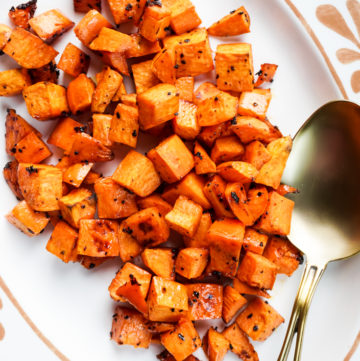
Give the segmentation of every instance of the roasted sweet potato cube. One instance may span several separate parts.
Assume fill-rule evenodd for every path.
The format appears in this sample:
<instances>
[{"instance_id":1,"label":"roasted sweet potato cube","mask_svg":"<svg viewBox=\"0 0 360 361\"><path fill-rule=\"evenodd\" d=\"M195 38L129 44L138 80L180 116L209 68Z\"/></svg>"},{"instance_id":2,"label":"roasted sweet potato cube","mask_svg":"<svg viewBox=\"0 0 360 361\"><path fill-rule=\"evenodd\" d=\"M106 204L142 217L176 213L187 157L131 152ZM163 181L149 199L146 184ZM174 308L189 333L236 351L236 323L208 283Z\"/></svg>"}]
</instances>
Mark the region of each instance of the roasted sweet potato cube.
<instances>
[{"instance_id":1,"label":"roasted sweet potato cube","mask_svg":"<svg viewBox=\"0 0 360 361\"><path fill-rule=\"evenodd\" d=\"M255 341L265 341L273 332L280 324L284 322L284 318L271 306L266 302L257 297L256 296L249 304L243 312L237 317L236 322L240 329L241 329Z\"/></svg>"},{"instance_id":2,"label":"roasted sweet potato cube","mask_svg":"<svg viewBox=\"0 0 360 361\"><path fill-rule=\"evenodd\" d=\"M147 300L148 303L149 319L153 321L168 322L174 322L180 319L185 314L188 309L188 303L187 290L185 285L157 276L153 276Z\"/></svg>"},{"instance_id":3,"label":"roasted sweet potato cube","mask_svg":"<svg viewBox=\"0 0 360 361\"><path fill-rule=\"evenodd\" d=\"M139 94L137 99L139 108L139 119L141 128L145 130L154 127L167 121L173 118L179 110L179 98L175 86L170 84L159 84Z\"/></svg>"},{"instance_id":4,"label":"roasted sweet potato cube","mask_svg":"<svg viewBox=\"0 0 360 361\"><path fill-rule=\"evenodd\" d=\"M100 51L115 52L124 52L129 49L133 46L133 42L132 38L128 35L120 32L111 28L103 27L100 31L96 38L89 44L89 48L93 50Z\"/></svg>"},{"instance_id":5,"label":"roasted sweet potato cube","mask_svg":"<svg viewBox=\"0 0 360 361\"><path fill-rule=\"evenodd\" d=\"M169 27L171 19L171 11L165 7L161 6L147 6L142 16L139 27L139 31L142 36L148 40L153 42L159 39L163 39L167 34L167 28Z\"/></svg>"},{"instance_id":6,"label":"roasted sweet potato cube","mask_svg":"<svg viewBox=\"0 0 360 361\"><path fill-rule=\"evenodd\" d=\"M215 221L210 227L207 233L207 238L210 245L210 262L207 270L209 273L214 272L219 272L225 276L233 278L234 279L239 262L240 253L243 242L245 228L242 222L235 219L226 218Z\"/></svg>"},{"instance_id":7,"label":"roasted sweet potato cube","mask_svg":"<svg viewBox=\"0 0 360 361\"><path fill-rule=\"evenodd\" d=\"M188 279L191 279L200 277L204 271L207 265L208 261L208 257L209 251L205 248L198 248L193 247L181 249L177 256L175 264L175 271L180 275Z\"/></svg>"},{"instance_id":8,"label":"roasted sweet potato cube","mask_svg":"<svg viewBox=\"0 0 360 361\"><path fill-rule=\"evenodd\" d=\"M218 124L213 126L203 127L198 137L198 140L205 144L210 148L212 147L216 139L220 137L232 135L233 134L230 128L231 121L226 122Z\"/></svg>"},{"instance_id":9,"label":"roasted sweet potato cube","mask_svg":"<svg viewBox=\"0 0 360 361\"><path fill-rule=\"evenodd\" d=\"M62 260L63 262L68 263L69 261L76 262L77 260L77 250L78 232L68 225L66 222L59 220L55 226L51 236L46 246L46 250L53 254Z\"/></svg>"},{"instance_id":10,"label":"roasted sweet potato cube","mask_svg":"<svg viewBox=\"0 0 360 361\"><path fill-rule=\"evenodd\" d=\"M246 10L242 5L241 7L236 10L231 11L230 13L219 20L212 25L208 29L208 34L215 36L233 36L242 34L250 32L250 19L249 15Z\"/></svg>"},{"instance_id":11,"label":"roasted sweet potato cube","mask_svg":"<svg viewBox=\"0 0 360 361\"><path fill-rule=\"evenodd\" d=\"M250 189L249 190L247 196L247 205L249 210L252 215L254 220L257 220L265 211L268 204L269 196L268 192L266 187L262 186L257 186Z\"/></svg>"},{"instance_id":12,"label":"roasted sweet potato cube","mask_svg":"<svg viewBox=\"0 0 360 361\"><path fill-rule=\"evenodd\" d=\"M195 76L211 71L214 67L209 41L206 29L200 28L184 34L165 38L164 43L165 48L174 49L175 57L176 77Z\"/></svg>"},{"instance_id":13,"label":"roasted sweet potato cube","mask_svg":"<svg viewBox=\"0 0 360 361\"><path fill-rule=\"evenodd\" d=\"M9 162L4 166L3 171L3 175L6 182L13 193L19 201L23 199L23 195L22 195L19 187L17 173L18 163L16 160Z\"/></svg>"},{"instance_id":14,"label":"roasted sweet potato cube","mask_svg":"<svg viewBox=\"0 0 360 361\"><path fill-rule=\"evenodd\" d=\"M33 17L37 7L37 0L32 0L25 3L19 5L15 7L11 7L8 14L11 21L16 27L19 27L25 29L29 29L29 20Z\"/></svg>"},{"instance_id":15,"label":"roasted sweet potato cube","mask_svg":"<svg viewBox=\"0 0 360 361\"><path fill-rule=\"evenodd\" d=\"M228 203L234 215L246 226L252 225L256 219L252 213L248 205L248 201L246 191L242 183L227 183L225 191L225 196Z\"/></svg>"},{"instance_id":16,"label":"roasted sweet potato cube","mask_svg":"<svg viewBox=\"0 0 360 361\"><path fill-rule=\"evenodd\" d=\"M51 60L51 62L39 68L33 69L29 69L28 72L32 81L32 83L42 82L42 81L55 83L56 84L58 83L59 71L55 62Z\"/></svg>"},{"instance_id":17,"label":"roasted sweet potato cube","mask_svg":"<svg viewBox=\"0 0 360 361\"><path fill-rule=\"evenodd\" d=\"M176 71L174 67L175 61L174 53L172 49L164 49L156 55L152 60L151 69L155 76L159 79L164 83L174 84L176 77Z\"/></svg>"},{"instance_id":18,"label":"roasted sweet potato cube","mask_svg":"<svg viewBox=\"0 0 360 361\"><path fill-rule=\"evenodd\" d=\"M59 205L63 219L69 223L72 227L79 228L81 218L82 219L93 219L95 215L96 209L96 205L94 197L90 190L83 188L73 190L59 200Z\"/></svg>"},{"instance_id":19,"label":"roasted sweet potato cube","mask_svg":"<svg viewBox=\"0 0 360 361\"><path fill-rule=\"evenodd\" d=\"M244 361L259 361L259 358L253 346L244 332L240 329L236 323L234 323L226 328L221 334L229 341L229 346L231 351L237 355L238 357Z\"/></svg>"},{"instance_id":20,"label":"roasted sweet potato cube","mask_svg":"<svg viewBox=\"0 0 360 361\"><path fill-rule=\"evenodd\" d=\"M126 59L125 53L123 52L115 52L103 51L101 52L102 60L103 62L122 74L129 76L130 75L128 65Z\"/></svg>"},{"instance_id":21,"label":"roasted sweet potato cube","mask_svg":"<svg viewBox=\"0 0 360 361\"><path fill-rule=\"evenodd\" d=\"M215 173L216 171L216 165L212 159L210 157L202 146L196 141L194 147L194 154L195 170L196 174L202 175L201 174Z\"/></svg>"},{"instance_id":22,"label":"roasted sweet potato cube","mask_svg":"<svg viewBox=\"0 0 360 361\"><path fill-rule=\"evenodd\" d=\"M268 242L264 251L263 256L265 257L275 264L278 268L278 273L282 273L291 276L293 273L303 261L303 257L300 251L293 245L292 245L288 239L277 237L271 237Z\"/></svg>"},{"instance_id":23,"label":"roasted sweet potato cube","mask_svg":"<svg viewBox=\"0 0 360 361\"><path fill-rule=\"evenodd\" d=\"M119 247L117 234L118 232L118 223L114 221L95 219L81 219L79 229L78 254L93 257L114 257L119 256Z\"/></svg>"},{"instance_id":24,"label":"roasted sweet potato cube","mask_svg":"<svg viewBox=\"0 0 360 361\"><path fill-rule=\"evenodd\" d=\"M20 94L27 86L31 85L31 80L27 70L25 69L9 69L11 70L0 71L0 96L11 96Z\"/></svg>"},{"instance_id":25,"label":"roasted sweet potato cube","mask_svg":"<svg viewBox=\"0 0 360 361\"><path fill-rule=\"evenodd\" d=\"M120 257L123 262L125 262L129 261L133 259L137 256L143 251L143 247L139 245L139 244L130 234L126 232L126 228L124 226L124 221L120 224L119 229L118 235L119 245L119 249Z\"/></svg>"},{"instance_id":26,"label":"roasted sweet potato cube","mask_svg":"<svg viewBox=\"0 0 360 361\"><path fill-rule=\"evenodd\" d=\"M205 247L205 248L209 247L209 243L207 240L207 233L212 223L211 217L210 213L206 212L202 214L200 222L197 230L193 237L189 237L185 236L184 238L184 242L187 248L188 247Z\"/></svg>"},{"instance_id":27,"label":"roasted sweet potato cube","mask_svg":"<svg viewBox=\"0 0 360 361\"><path fill-rule=\"evenodd\" d=\"M255 287L250 287L247 283L243 282L236 278L233 281L233 287L242 295L253 295L266 298L270 298L270 296L266 290Z\"/></svg>"},{"instance_id":28,"label":"roasted sweet potato cube","mask_svg":"<svg viewBox=\"0 0 360 361\"><path fill-rule=\"evenodd\" d=\"M175 280L175 274L174 270L175 262L174 260L175 256L174 252L170 249L164 248L158 248L154 249L146 248L141 255L143 262L155 275L166 279Z\"/></svg>"},{"instance_id":29,"label":"roasted sweet potato cube","mask_svg":"<svg viewBox=\"0 0 360 361\"><path fill-rule=\"evenodd\" d=\"M206 355L210 361L222 361L226 354L229 349L229 342L221 333L217 332L214 328L210 327L203 339L203 348Z\"/></svg>"},{"instance_id":30,"label":"roasted sweet potato cube","mask_svg":"<svg viewBox=\"0 0 360 361\"><path fill-rule=\"evenodd\" d=\"M206 184L203 189L205 195L210 202L215 212L216 216L220 218L225 217L233 218L234 216L229 205L225 196L226 183L219 175L214 175Z\"/></svg>"},{"instance_id":31,"label":"roasted sweet potato cube","mask_svg":"<svg viewBox=\"0 0 360 361\"><path fill-rule=\"evenodd\" d=\"M259 221L256 225L256 228L262 231L267 233L271 233L279 235L288 235L290 232L292 213L294 206L294 202L282 196L275 191L271 191L269 195L269 201L265 210Z\"/></svg>"},{"instance_id":32,"label":"roasted sweet potato cube","mask_svg":"<svg viewBox=\"0 0 360 361\"><path fill-rule=\"evenodd\" d=\"M156 207L160 213L163 217L172 210L172 206L161 197L161 196L157 194L153 194L147 197L143 198L142 198L137 201L138 206L142 209L153 207Z\"/></svg>"},{"instance_id":33,"label":"roasted sweet potato cube","mask_svg":"<svg viewBox=\"0 0 360 361\"><path fill-rule=\"evenodd\" d=\"M121 24L133 20L137 24L142 14L143 14L144 8L146 4L146 0L108 0L108 3L115 22L117 24Z\"/></svg>"},{"instance_id":34,"label":"roasted sweet potato cube","mask_svg":"<svg viewBox=\"0 0 360 361\"><path fill-rule=\"evenodd\" d=\"M244 241L243 246L244 250L263 255L263 253L267 244L268 238L268 236L264 234L260 233L255 230L251 228L246 228L244 237Z\"/></svg>"},{"instance_id":35,"label":"roasted sweet potato cube","mask_svg":"<svg viewBox=\"0 0 360 361\"><path fill-rule=\"evenodd\" d=\"M238 43L236 44L224 44L218 45L216 52L215 60L217 79L217 87L222 90L226 91L247 92L251 92L253 89L254 72L253 67L252 51L251 44L243 43Z\"/></svg>"},{"instance_id":36,"label":"roasted sweet potato cube","mask_svg":"<svg viewBox=\"0 0 360 361\"><path fill-rule=\"evenodd\" d=\"M268 144L267 149L271 155L271 159L266 163L262 167L259 172L256 178L256 182L277 189L280 184L282 175L286 165L287 160L291 151L292 145L292 139L288 136L275 140Z\"/></svg>"},{"instance_id":37,"label":"roasted sweet potato cube","mask_svg":"<svg viewBox=\"0 0 360 361\"><path fill-rule=\"evenodd\" d=\"M37 235L43 231L49 222L49 217L45 213L33 210L25 200L23 200L14 207L11 212L6 215L8 221L27 235L31 237Z\"/></svg>"},{"instance_id":38,"label":"roasted sweet potato cube","mask_svg":"<svg viewBox=\"0 0 360 361\"><path fill-rule=\"evenodd\" d=\"M152 65L152 60L148 60L143 62L131 65L132 69L134 81L135 82L136 92L138 95L153 87L159 83L159 80L152 71L151 67Z\"/></svg>"},{"instance_id":39,"label":"roasted sweet potato cube","mask_svg":"<svg viewBox=\"0 0 360 361\"><path fill-rule=\"evenodd\" d=\"M98 140L103 144L110 147L114 144L113 143L109 138L110 128L111 127L112 115L108 114L94 114L92 115L93 127L93 137Z\"/></svg>"},{"instance_id":40,"label":"roasted sweet potato cube","mask_svg":"<svg viewBox=\"0 0 360 361\"><path fill-rule=\"evenodd\" d=\"M284 196L290 193L299 193L298 189L289 185L284 184L280 184L279 187L276 188L276 192L283 196Z\"/></svg>"},{"instance_id":41,"label":"roasted sweet potato cube","mask_svg":"<svg viewBox=\"0 0 360 361\"><path fill-rule=\"evenodd\" d=\"M199 225L201 219L202 213L202 207L188 198L184 196L180 195L176 201L174 207L165 217L165 219L169 225L170 228L185 236L193 237Z\"/></svg>"},{"instance_id":42,"label":"roasted sweet potato cube","mask_svg":"<svg viewBox=\"0 0 360 361\"><path fill-rule=\"evenodd\" d=\"M274 64L264 63L265 64L261 64L261 70L257 73L258 77L254 85L256 87L260 87L263 83L267 82L272 83L277 69L279 65Z\"/></svg>"},{"instance_id":43,"label":"roasted sweet potato cube","mask_svg":"<svg viewBox=\"0 0 360 361\"><path fill-rule=\"evenodd\" d=\"M229 323L240 309L248 302L246 298L241 295L236 289L229 285L228 285L224 287L223 298L223 302L222 317L225 323Z\"/></svg>"},{"instance_id":44,"label":"roasted sweet potato cube","mask_svg":"<svg viewBox=\"0 0 360 361\"><path fill-rule=\"evenodd\" d=\"M107 218L114 219L127 217L133 214L138 211L136 203L136 195L135 195L124 188L117 183L110 177L104 177L106 178L101 178L95 182L94 187L96 194L97 200L98 214L99 218Z\"/></svg>"},{"instance_id":45,"label":"roasted sweet potato cube","mask_svg":"<svg viewBox=\"0 0 360 361\"><path fill-rule=\"evenodd\" d=\"M264 144L257 140L255 140L247 145L245 148L245 152L243 156L242 160L251 164L258 170L260 170L263 165L268 162L271 158L271 156L269 152L266 148Z\"/></svg>"},{"instance_id":46,"label":"roasted sweet potato cube","mask_svg":"<svg viewBox=\"0 0 360 361\"><path fill-rule=\"evenodd\" d=\"M229 161L236 160L240 160L245 151L244 147L240 141L236 136L232 135L232 136L217 138L215 142L214 146L211 151L211 158L216 164Z\"/></svg>"},{"instance_id":47,"label":"roasted sweet potato cube","mask_svg":"<svg viewBox=\"0 0 360 361\"><path fill-rule=\"evenodd\" d=\"M213 83L207 82L202 82L194 92L193 97L193 101L197 106L201 102L208 98L215 96L220 93L220 91Z\"/></svg>"},{"instance_id":48,"label":"roasted sweet potato cube","mask_svg":"<svg viewBox=\"0 0 360 361\"><path fill-rule=\"evenodd\" d=\"M102 175L93 171L90 171L85 178L83 182L84 185L91 185L95 184L95 182L101 178L102 178Z\"/></svg>"},{"instance_id":49,"label":"roasted sweet potato cube","mask_svg":"<svg viewBox=\"0 0 360 361\"><path fill-rule=\"evenodd\" d=\"M129 94L122 94L120 98L121 103L122 103L129 106L137 107L137 94L135 93L131 93Z\"/></svg>"},{"instance_id":50,"label":"roasted sweet potato cube","mask_svg":"<svg viewBox=\"0 0 360 361\"><path fill-rule=\"evenodd\" d=\"M70 82L67 89L67 99L69 107L72 113L76 115L84 111L89 109L92 105L93 96L95 89L95 85L93 81L84 74L80 74L80 75Z\"/></svg>"},{"instance_id":51,"label":"roasted sweet potato cube","mask_svg":"<svg viewBox=\"0 0 360 361\"><path fill-rule=\"evenodd\" d=\"M64 182L73 186L77 188L81 185L93 166L93 163L77 163L70 166L66 169L63 172L63 182Z\"/></svg>"},{"instance_id":52,"label":"roasted sweet potato cube","mask_svg":"<svg viewBox=\"0 0 360 361\"><path fill-rule=\"evenodd\" d=\"M28 69L39 68L51 62L55 58L58 53L55 49L45 43L39 38L28 31L21 28L17 28L12 31L9 39L2 51L11 57L22 67Z\"/></svg>"},{"instance_id":53,"label":"roasted sweet potato cube","mask_svg":"<svg viewBox=\"0 0 360 361\"><path fill-rule=\"evenodd\" d=\"M78 24L74 27L74 32L78 39L86 46L87 46L97 37L100 32L102 28L106 27L108 28L112 28L111 23L101 14L97 10L93 9L86 13L86 14Z\"/></svg>"},{"instance_id":54,"label":"roasted sweet potato cube","mask_svg":"<svg viewBox=\"0 0 360 361\"><path fill-rule=\"evenodd\" d=\"M173 331L169 331L166 333L161 334L160 338L162 344L174 357L176 361L181 361L185 359L198 349L201 345L201 340L193 324L189 319L185 318L181 318Z\"/></svg>"},{"instance_id":55,"label":"roasted sweet potato cube","mask_svg":"<svg viewBox=\"0 0 360 361\"><path fill-rule=\"evenodd\" d=\"M136 213L127 218L123 223L123 230L128 233L137 240L139 244L144 245L154 246L158 245L167 241L169 237L169 229L167 224L163 216L161 215L156 207L150 207L152 208L147 208Z\"/></svg>"},{"instance_id":56,"label":"roasted sweet potato cube","mask_svg":"<svg viewBox=\"0 0 360 361\"><path fill-rule=\"evenodd\" d=\"M180 138L177 135L173 135L163 141L155 148L148 152L148 156L154 164L162 179L168 183L173 183L183 178L187 174L189 173L194 166L194 157Z\"/></svg>"},{"instance_id":57,"label":"roasted sweet potato cube","mask_svg":"<svg viewBox=\"0 0 360 361\"><path fill-rule=\"evenodd\" d=\"M148 348L151 342L152 335L148 330L146 326L146 320L142 314L135 310L118 306L115 310L115 312L113 316L113 320L111 332L111 339L118 343L120 345L130 345L136 348Z\"/></svg>"},{"instance_id":58,"label":"roasted sweet potato cube","mask_svg":"<svg viewBox=\"0 0 360 361\"><path fill-rule=\"evenodd\" d=\"M180 100L179 104L179 108L178 115L176 115L172 122L174 132L182 138L187 140L191 140L195 139L200 132L200 127L198 123L197 116L197 107L195 104L182 100Z\"/></svg>"},{"instance_id":59,"label":"roasted sweet potato cube","mask_svg":"<svg viewBox=\"0 0 360 361\"><path fill-rule=\"evenodd\" d=\"M136 147L138 134L139 130L138 113L137 108L119 103L116 108L114 114L112 118L109 135L109 138L111 141L127 145L134 148Z\"/></svg>"},{"instance_id":60,"label":"roasted sweet potato cube","mask_svg":"<svg viewBox=\"0 0 360 361\"><path fill-rule=\"evenodd\" d=\"M245 255L241 262L237 273L237 277L240 281L245 282L252 287L255 287L263 289L272 289L276 279L277 271L277 266L266 258L258 254L253 253L248 251Z\"/></svg>"},{"instance_id":61,"label":"roasted sweet potato cube","mask_svg":"<svg viewBox=\"0 0 360 361\"><path fill-rule=\"evenodd\" d=\"M87 269L92 269L98 266L99 266L111 258L96 257L84 256L78 256L79 261L82 266Z\"/></svg>"},{"instance_id":62,"label":"roasted sweet potato cube","mask_svg":"<svg viewBox=\"0 0 360 361\"><path fill-rule=\"evenodd\" d=\"M89 67L90 61L90 56L85 53L77 47L71 43L68 43L63 52L57 67L62 70L67 74L71 76L76 77L82 73L86 74Z\"/></svg>"},{"instance_id":63,"label":"roasted sweet potato cube","mask_svg":"<svg viewBox=\"0 0 360 361\"><path fill-rule=\"evenodd\" d=\"M240 96L239 100L238 113L239 115L246 116L255 117L261 120L265 119L266 115L271 99L271 93L270 89L255 89L251 91L243 91Z\"/></svg>"},{"instance_id":64,"label":"roasted sweet potato cube","mask_svg":"<svg viewBox=\"0 0 360 361\"><path fill-rule=\"evenodd\" d=\"M197 115L198 122L200 126L210 126L225 122L235 117L237 111L238 99L225 92L219 92L216 96L209 97L202 101L198 104Z\"/></svg>"},{"instance_id":65,"label":"roasted sweet potato cube","mask_svg":"<svg viewBox=\"0 0 360 361\"><path fill-rule=\"evenodd\" d=\"M161 180L152 162L145 156L135 151L130 151L123 159L113 174L112 179L124 187L141 197L146 197L155 191L161 183Z\"/></svg>"},{"instance_id":66,"label":"roasted sweet potato cube","mask_svg":"<svg viewBox=\"0 0 360 361\"><path fill-rule=\"evenodd\" d=\"M175 80L175 87L176 87L179 94L180 101L181 100L185 100L183 101L191 102L193 101L194 81L194 77L182 77Z\"/></svg>"},{"instance_id":67,"label":"roasted sweet potato cube","mask_svg":"<svg viewBox=\"0 0 360 361\"><path fill-rule=\"evenodd\" d=\"M12 30L11 28L4 24L0 24L0 50L2 50L6 44L8 40L10 37Z\"/></svg>"},{"instance_id":68,"label":"roasted sweet potato cube","mask_svg":"<svg viewBox=\"0 0 360 361\"><path fill-rule=\"evenodd\" d=\"M234 182L247 183L254 181L258 173L257 169L249 163L244 162L240 161L233 161L231 162L226 162L221 164L217 167L217 171L221 177L230 182Z\"/></svg>"},{"instance_id":69,"label":"roasted sweet potato cube","mask_svg":"<svg viewBox=\"0 0 360 361\"><path fill-rule=\"evenodd\" d=\"M86 13L90 10L88 9L94 9L100 12L101 12L101 1L97 0L73 0L74 7L74 11L77 12Z\"/></svg>"},{"instance_id":70,"label":"roasted sweet potato cube","mask_svg":"<svg viewBox=\"0 0 360 361\"><path fill-rule=\"evenodd\" d=\"M58 201L62 196L62 171L54 166L26 163L20 163L18 166L18 181L21 192L29 206L36 211L52 211L59 210Z\"/></svg>"},{"instance_id":71,"label":"roasted sweet potato cube","mask_svg":"<svg viewBox=\"0 0 360 361\"><path fill-rule=\"evenodd\" d=\"M66 95L66 89L59 85L48 82L39 82L27 87L23 91L23 95L29 114L34 118L40 120L47 120L68 114L69 110Z\"/></svg>"},{"instance_id":72,"label":"roasted sweet potato cube","mask_svg":"<svg viewBox=\"0 0 360 361\"><path fill-rule=\"evenodd\" d=\"M161 51L161 47L159 41L156 41L152 42L146 39L138 33L134 34L130 34L134 44L134 46L126 51L125 54L127 58L130 58L139 57L151 54L160 52Z\"/></svg>"}]
</instances>

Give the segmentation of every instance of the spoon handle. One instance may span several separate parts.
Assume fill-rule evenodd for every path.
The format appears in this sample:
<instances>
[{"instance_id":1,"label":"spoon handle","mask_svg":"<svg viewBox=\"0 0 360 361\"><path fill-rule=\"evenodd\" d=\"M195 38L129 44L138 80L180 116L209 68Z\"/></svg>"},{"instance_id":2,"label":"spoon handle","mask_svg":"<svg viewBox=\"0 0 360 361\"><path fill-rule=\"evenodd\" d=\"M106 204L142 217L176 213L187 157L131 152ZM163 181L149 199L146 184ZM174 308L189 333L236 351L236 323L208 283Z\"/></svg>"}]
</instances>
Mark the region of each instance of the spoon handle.
<instances>
[{"instance_id":1,"label":"spoon handle","mask_svg":"<svg viewBox=\"0 0 360 361\"><path fill-rule=\"evenodd\" d=\"M286 361L288 357L295 333L297 333L296 347L295 352L294 361L300 361L301 349L305 323L308 311L314 292L319 281L326 268L326 265L317 265L307 261L302 277L296 298L293 306L292 313L282 349L278 358L278 361Z\"/></svg>"}]
</instances>

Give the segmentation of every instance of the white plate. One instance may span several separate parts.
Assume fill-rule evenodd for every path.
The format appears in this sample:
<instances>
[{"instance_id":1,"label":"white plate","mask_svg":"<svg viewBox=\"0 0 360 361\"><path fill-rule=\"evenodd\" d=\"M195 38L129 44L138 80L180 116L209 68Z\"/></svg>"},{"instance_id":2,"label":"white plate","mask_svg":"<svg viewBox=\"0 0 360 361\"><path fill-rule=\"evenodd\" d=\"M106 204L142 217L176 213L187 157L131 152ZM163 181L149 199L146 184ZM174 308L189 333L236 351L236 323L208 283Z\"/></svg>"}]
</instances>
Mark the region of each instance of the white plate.
<instances>
[{"instance_id":1,"label":"white plate","mask_svg":"<svg viewBox=\"0 0 360 361\"><path fill-rule=\"evenodd\" d=\"M49 236L49 230L37 238L28 238L0 217L0 227L2 235L0 239L0 274L16 299L36 326L58 351L72 361L129 360L134 357L152 361L161 347L153 346L148 350L136 350L126 346L120 347L109 341L111 318L115 305L108 295L107 287L120 265L120 261L114 261L89 271L76 264L65 264L44 249ZM229 0L215 1L193 0L204 26L208 26L222 16L244 4L251 16L251 34L223 40L227 42L242 41L252 43L256 70L263 61L280 64L273 87L273 98L268 114L271 121L280 127L284 134L294 134L305 119L320 105L341 96L319 53L293 14L282 0ZM303 360L310 361L317 360L338 361L343 359L351 346L354 337L360 328L360 309L358 305L360 290L358 281L360 274L359 264L360 256L350 260L331 264L319 286L310 311L304 342ZM0 360L15 361L31 358L40 361L57 360L57 356L37 339L6 297L0 316L7 335L0 344ZM280 275L273 290L270 303L288 320L300 277L301 269L290 279ZM254 343L261 361L276 361L285 333L287 324L283 324L265 343ZM81 19L81 14L74 14L71 0L38 0L37 14L52 8L59 8L70 18L76 22ZM31 121L21 97L0 98L0 113L4 120L7 107L15 108L19 114ZM2 178L0 184L1 193L0 214L4 215L17 203ZM71 30L54 43L56 48L61 53L67 43L71 41L76 45L80 44ZM2 0L0 4L1 16L0 22L7 22L7 12L15 0ZM32 120L34 125L47 136L55 123ZM16 65L4 55L0 60L0 71ZM9 159L3 150L0 154L1 164L5 164ZM101 65L92 66L89 74L93 75ZM201 349L195 353L202 360L206 359ZM4 149L4 137L0 137L0 149ZM216 48L216 40L211 38L212 50ZM237 359L234 355L229 353L226 360ZM107 9L102 12L112 19ZM64 84L69 82L66 76Z\"/></svg>"}]
</instances>

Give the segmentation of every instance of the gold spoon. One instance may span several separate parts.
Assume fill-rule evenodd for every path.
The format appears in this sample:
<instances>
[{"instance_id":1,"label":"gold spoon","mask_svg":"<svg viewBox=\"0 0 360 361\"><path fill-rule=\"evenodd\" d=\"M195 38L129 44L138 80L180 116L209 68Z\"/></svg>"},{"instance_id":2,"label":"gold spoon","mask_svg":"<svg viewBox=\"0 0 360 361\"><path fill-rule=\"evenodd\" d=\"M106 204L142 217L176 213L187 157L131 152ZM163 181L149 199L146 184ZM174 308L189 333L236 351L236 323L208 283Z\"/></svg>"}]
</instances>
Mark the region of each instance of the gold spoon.
<instances>
[{"instance_id":1,"label":"gold spoon","mask_svg":"<svg viewBox=\"0 0 360 361\"><path fill-rule=\"evenodd\" d=\"M335 101L324 105L315 112L304 124L295 136L293 147L282 181L297 188L299 193L288 197L295 201L295 205L289 238L306 256L307 261L293 308L286 335L278 361L286 361L295 333L297 333L294 361L299 361L301 352L304 329L307 314L315 289L329 262L350 257L360 252L360 193L359 189L360 173L360 106L347 101Z\"/></svg>"}]
</instances>

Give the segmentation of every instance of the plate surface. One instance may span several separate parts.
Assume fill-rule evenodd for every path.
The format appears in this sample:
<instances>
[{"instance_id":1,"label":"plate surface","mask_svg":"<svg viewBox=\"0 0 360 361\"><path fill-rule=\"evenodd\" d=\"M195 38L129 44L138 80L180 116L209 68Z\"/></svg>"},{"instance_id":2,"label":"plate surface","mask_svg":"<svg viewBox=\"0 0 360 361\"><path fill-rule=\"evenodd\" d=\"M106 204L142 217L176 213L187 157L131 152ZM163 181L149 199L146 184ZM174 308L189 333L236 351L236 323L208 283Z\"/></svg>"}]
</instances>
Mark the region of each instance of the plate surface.
<instances>
[{"instance_id":1,"label":"plate surface","mask_svg":"<svg viewBox=\"0 0 360 361\"><path fill-rule=\"evenodd\" d=\"M160 350L160 346L152 346L150 350L135 350L128 346L119 347L108 339L115 304L108 295L107 287L120 265L119 261L109 262L89 272L77 264L64 264L44 249L50 234L49 230L39 237L31 239L21 233L7 222L3 216L17 203L1 177L0 228L0 275L24 310L41 332L71 361L126 360L136 357L146 361L155 359L155 353ZM255 69L263 62L280 64L273 87L273 98L268 114L270 121L279 126L283 133L293 135L307 117L323 103L342 97L317 50L283 0L244 0L240 3L236 0L209 1L193 0L204 26L208 26L240 5L244 5L251 16L251 34L220 40L224 42L250 42L253 46ZM306 330L303 357L306 361L319 360L336 361L343 360L353 341L354 336L360 328L360 311L358 304L360 289L358 285L360 256L330 265L315 295ZM6 329L6 336L0 344L0 359L6 361L19 361L30 354L39 361L58 360L57 356L44 346L12 307L8 299L3 297L4 307L0 314L0 320ZM280 275L272 292L271 304L288 320L301 273L300 268L291 279ZM286 329L287 323L280 327L266 343L254 343L262 361L276 361ZM59 8L73 21L78 22L83 15L74 13L71 0L38 0L37 14L52 8ZM7 108L14 108L27 120L31 121L21 97L0 98L0 115L4 120ZM81 46L71 30L53 44L60 54L68 42ZM30 122L43 132L45 140L53 127L55 122L39 122L34 119ZM0 22L8 22L7 11L13 5L13 0L1 0L0 7L2 16ZM0 71L17 66L12 60L4 56L0 58ZM102 66L94 56L89 74L93 76ZM3 150L0 154L1 164L5 164L9 159ZM67 84L70 78L61 76L59 84ZM119 157L129 150L124 147L117 150ZM201 349L195 353L202 360L206 359ZM212 50L216 49L217 39L211 39ZM229 353L225 360L239 359ZM0 140L0 149L4 149L4 136ZM148 139L143 138L144 147L149 147ZM102 12L112 20L107 8ZM201 76L201 81L210 78ZM108 168L106 174L112 174Z\"/></svg>"}]
</instances>

